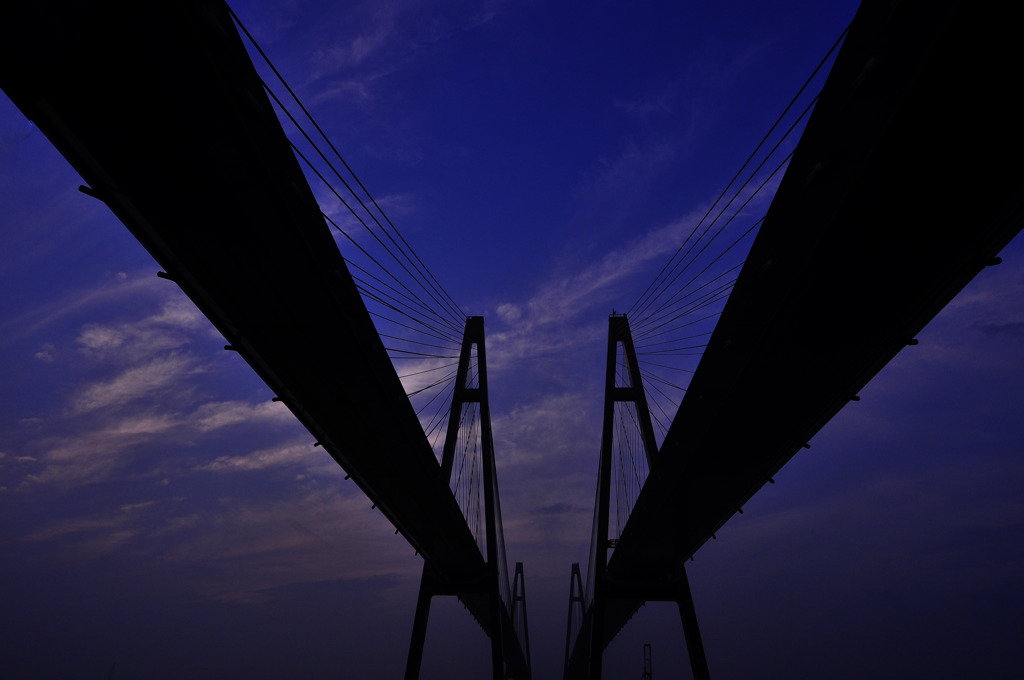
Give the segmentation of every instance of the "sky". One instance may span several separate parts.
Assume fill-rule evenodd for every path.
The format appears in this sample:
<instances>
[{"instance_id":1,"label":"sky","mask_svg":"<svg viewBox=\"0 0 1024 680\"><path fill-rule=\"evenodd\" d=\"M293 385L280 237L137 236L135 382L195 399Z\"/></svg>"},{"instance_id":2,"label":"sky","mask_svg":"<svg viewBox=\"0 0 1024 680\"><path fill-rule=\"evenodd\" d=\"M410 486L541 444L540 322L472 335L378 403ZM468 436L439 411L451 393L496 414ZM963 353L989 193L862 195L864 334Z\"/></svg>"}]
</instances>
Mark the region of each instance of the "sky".
<instances>
[{"instance_id":1,"label":"sky","mask_svg":"<svg viewBox=\"0 0 1024 680\"><path fill-rule=\"evenodd\" d=\"M486 317L490 396L508 559L524 562L535 679L561 677L570 565L587 559L599 443L607 315L629 308L708 208L854 15L854 2L590 3L500 2L238 2L233 7L418 254L467 313ZM422 561L241 360L175 285L154 276L159 266L103 205L76 190L82 180L5 96L0 99L0 574L0 678L399 677L404 667ZM711 672L718 678L1012 678L1023 668L1024 462L1019 454L1024 427L1024 238L1003 251L1003 265L986 269L820 433L687 566ZM655 677L690 677L675 606L645 605L606 652L606 677L639 677L644 643L652 643ZM454 599L438 598L433 606L421 678L487 677L489 647L481 630ZM338 208L322 188L313 186L328 215Z\"/></svg>"}]
</instances>

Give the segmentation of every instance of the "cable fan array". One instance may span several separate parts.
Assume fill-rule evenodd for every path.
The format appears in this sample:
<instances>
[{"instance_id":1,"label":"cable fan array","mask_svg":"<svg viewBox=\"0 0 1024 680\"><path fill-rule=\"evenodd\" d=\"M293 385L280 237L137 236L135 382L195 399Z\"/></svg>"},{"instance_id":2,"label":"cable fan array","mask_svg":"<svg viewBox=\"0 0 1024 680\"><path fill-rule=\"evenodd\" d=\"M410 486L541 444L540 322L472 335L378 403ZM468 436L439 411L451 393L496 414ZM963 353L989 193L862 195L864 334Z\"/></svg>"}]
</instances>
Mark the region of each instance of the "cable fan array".
<instances>
[{"instance_id":1,"label":"cable fan array","mask_svg":"<svg viewBox=\"0 0 1024 680\"><path fill-rule=\"evenodd\" d=\"M421 260L359 178L236 14L231 15L251 46L254 64L299 162L320 203L323 219L333 230L339 248L434 452L440 459L455 390L466 318L462 310ZM493 469L493 451L486 450L483 439L480 402L467 401L460 406L451 462L450 488L482 555L487 556L487 495L494 499L495 535L499 595L509 613L514 607L504 540L496 473ZM463 387L469 389L481 388L481 369L474 345ZM491 490L486 489L485 456L491 456Z\"/></svg>"},{"instance_id":2,"label":"cable fan array","mask_svg":"<svg viewBox=\"0 0 1024 680\"><path fill-rule=\"evenodd\" d=\"M846 34L844 30L723 190L688 234L654 279L627 311L659 446L669 428L693 374L734 285L747 253L765 216L772 197L794 152L798 139L817 100L831 61Z\"/></svg>"},{"instance_id":3,"label":"cable fan array","mask_svg":"<svg viewBox=\"0 0 1024 680\"><path fill-rule=\"evenodd\" d=\"M635 402L616 402L614 406L613 448L612 455L609 509L614 511L614 534L609 521L609 538L618 539L627 522L649 472L649 467L640 422L641 415ZM625 358L620 351L616 369L616 384L622 386L631 386Z\"/></svg>"},{"instance_id":4,"label":"cable fan array","mask_svg":"<svg viewBox=\"0 0 1024 680\"><path fill-rule=\"evenodd\" d=\"M480 413L480 405L477 401L462 404L452 463L450 486L453 493L482 554L486 556L486 543L484 493L484 473L483 468ZM478 367L475 355L470 364L466 380L466 388L479 388L479 378Z\"/></svg>"},{"instance_id":5,"label":"cable fan array","mask_svg":"<svg viewBox=\"0 0 1024 680\"><path fill-rule=\"evenodd\" d=\"M458 425L454 435L451 456L450 488L482 555L488 558L486 511L488 496L486 485L488 481L484 466L490 464L491 485L490 494L494 504L495 536L495 553L497 561L499 594L507 610L511 612L514 608L503 530L497 473L494 465L493 452L485 443L480 402L468 401L461 404ZM471 390L482 389L477 345L472 345L470 349L464 388Z\"/></svg>"},{"instance_id":6,"label":"cable fan array","mask_svg":"<svg viewBox=\"0 0 1024 680\"><path fill-rule=\"evenodd\" d=\"M653 455L666 435L693 373L728 298L753 239L765 216L767 207L795 149L798 138L823 86L827 66L847 33L842 33L700 220L693 227L661 271L628 310L623 320L626 336L617 342L614 383L616 389L635 387L625 344L632 339L656 444L650 446L651 430L639 401L615 399L612 416L607 541L600 536L601 476L599 472L586 579L582 579L578 564L574 564L570 579L569 622L566 641L566 664L581 635L590 635L588 614L595 600L598 559L602 544L609 550L603 558L611 558L651 469L648 451Z\"/></svg>"},{"instance_id":7,"label":"cable fan array","mask_svg":"<svg viewBox=\"0 0 1024 680\"><path fill-rule=\"evenodd\" d=\"M295 154L320 204L322 217L335 233L335 240L430 442L438 456L454 388L465 315L436 277L432 274L355 173L237 15L232 11L233 18L250 45L254 63Z\"/></svg>"}]
</instances>

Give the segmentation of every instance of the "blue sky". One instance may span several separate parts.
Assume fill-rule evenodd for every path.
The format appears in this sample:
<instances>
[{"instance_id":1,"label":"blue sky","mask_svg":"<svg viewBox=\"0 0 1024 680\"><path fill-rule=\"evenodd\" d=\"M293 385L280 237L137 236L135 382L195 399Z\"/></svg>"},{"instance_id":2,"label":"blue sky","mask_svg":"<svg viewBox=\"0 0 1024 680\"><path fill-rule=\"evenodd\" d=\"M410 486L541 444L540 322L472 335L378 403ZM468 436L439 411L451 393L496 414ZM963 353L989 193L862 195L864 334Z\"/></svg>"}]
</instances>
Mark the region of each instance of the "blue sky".
<instances>
[{"instance_id":1,"label":"blue sky","mask_svg":"<svg viewBox=\"0 0 1024 680\"><path fill-rule=\"evenodd\" d=\"M570 562L586 562L598 453L607 313L631 305L721 190L852 17L855 2L672 4L496 2L420 3L235 2L234 7L404 235L467 313L486 316L491 398L509 560L525 562L535 678L560 677ZM0 675L13 678L102 677L116 664L115 677L397 677L404 667L421 561L273 396L172 283L156 278L157 265L102 204L76 191L81 179L5 97L0 102L0 546ZM1004 265L987 269L845 410L697 555L688 570L711 668L716 677L1013 677L1022 665L1024 526L1021 404L1024 372L1024 244L1019 238L1003 252ZM483 635L458 603L441 599L432 611L423 678L484 675L488 650ZM608 650L611 677L641 674L643 642L653 643L656 674L686 673L681 628L672 606L647 605ZM344 217L329 193L313 185L326 213Z\"/></svg>"}]
</instances>

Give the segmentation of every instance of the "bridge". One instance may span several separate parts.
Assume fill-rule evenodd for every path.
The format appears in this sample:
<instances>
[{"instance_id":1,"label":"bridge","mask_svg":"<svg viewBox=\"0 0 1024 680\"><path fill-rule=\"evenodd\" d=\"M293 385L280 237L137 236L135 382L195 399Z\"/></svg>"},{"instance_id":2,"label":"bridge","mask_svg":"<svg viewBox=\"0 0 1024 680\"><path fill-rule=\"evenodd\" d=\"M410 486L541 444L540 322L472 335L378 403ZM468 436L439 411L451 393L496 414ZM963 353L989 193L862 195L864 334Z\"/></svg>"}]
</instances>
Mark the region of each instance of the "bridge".
<instances>
[{"instance_id":1,"label":"bridge","mask_svg":"<svg viewBox=\"0 0 1024 680\"><path fill-rule=\"evenodd\" d=\"M788 461L901 350L916 343L915 336L984 266L998 263L997 253L1024 225L1024 187L1020 172L992 164L991 149L1005 149L1008 158L1017 158L1023 148L1008 82L1019 73L1020 57L1011 53L1010 17L1004 10L956 2L868 2L860 7L800 141L660 448L655 447L643 380L630 329L649 322L647 296L634 305L639 314L610 318L605 407L593 541L586 583L574 565L571 580L565 678L601 678L601 652L645 601L678 601L694 678L710 677L683 565ZM611 458L624 444L613 440L613 427L624 407L649 467L618 536L609 534L609 498L616 465Z\"/></svg>"},{"instance_id":2,"label":"bridge","mask_svg":"<svg viewBox=\"0 0 1024 680\"><path fill-rule=\"evenodd\" d=\"M0 85L22 112L40 128L88 183L81 190L104 202L163 267L162 276L176 283L264 381L424 559L424 579L405 677L417 678L431 595L457 594L491 639L493 678L530 678L523 567L517 564L512 591L507 566L490 429L482 318L459 319L459 309L440 291L435 297L449 312L424 319L401 305L413 292L356 282L331 232L224 2L145 2L113 1L83 5L23 4L9 13L0 33L5 67ZM398 316L447 338L463 335L443 457L439 461L389 354L416 355L411 349L386 348L362 295L381 300Z\"/></svg>"},{"instance_id":3,"label":"bridge","mask_svg":"<svg viewBox=\"0 0 1024 680\"><path fill-rule=\"evenodd\" d=\"M1022 228L1024 191L1019 172L991 164L991 148L1004 148L1012 160L1021 149L1006 65L1019 65L1009 9L978 9L963 2L864 2L850 30L737 280L697 299L728 300L660 445L652 420L650 377L633 342L637 329L651 326L665 279L658 279L627 313L610 317L598 495L587 579L574 564L571 574L565 677L600 678L602 651L646 600L678 602L695 677L709 677L684 564L846 404L980 270ZM509 579L490 426L483 320L464 315L450 297L424 276L422 289L443 311L413 322L456 342L456 360L441 456L430 439L438 426L414 407L394 357L416 351L386 346L369 301L398 310L407 295L348 266L299 163L306 158L286 139L265 82L257 75L228 7L213 0L140 3L112 0L53 11L42 5L17 7L0 30L5 67L0 85L88 182L83 189L111 209L238 352L425 560L405 677L417 678L432 596L457 595L490 637L493 678L531 677L522 564ZM636 488L625 489L615 458L627 448L638 453ZM622 529L611 535L612 494L627 501Z\"/></svg>"}]
</instances>

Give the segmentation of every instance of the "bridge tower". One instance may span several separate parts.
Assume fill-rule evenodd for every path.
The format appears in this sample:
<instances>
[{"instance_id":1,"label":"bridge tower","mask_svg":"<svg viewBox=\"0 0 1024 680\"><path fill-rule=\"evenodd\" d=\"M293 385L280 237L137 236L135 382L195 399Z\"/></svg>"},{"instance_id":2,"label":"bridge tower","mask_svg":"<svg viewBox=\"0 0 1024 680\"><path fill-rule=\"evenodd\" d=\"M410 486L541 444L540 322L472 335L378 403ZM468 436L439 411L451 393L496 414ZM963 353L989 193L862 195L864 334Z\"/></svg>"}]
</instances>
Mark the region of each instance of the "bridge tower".
<instances>
[{"instance_id":1,"label":"bridge tower","mask_svg":"<svg viewBox=\"0 0 1024 680\"><path fill-rule=\"evenodd\" d=\"M645 643L643 648L644 656L644 670L640 680L653 680L652 659L652 647L650 643Z\"/></svg>"},{"instance_id":2,"label":"bridge tower","mask_svg":"<svg viewBox=\"0 0 1024 680\"><path fill-rule=\"evenodd\" d=\"M512 623L518 638L522 644L527 668L532 668L530 653L527 615L524 570L522 562L517 562L515 568L512 593Z\"/></svg>"},{"instance_id":3,"label":"bridge tower","mask_svg":"<svg viewBox=\"0 0 1024 680\"><path fill-rule=\"evenodd\" d=\"M479 429L479 452L480 475L475 481L483 489L484 567L481 572L468 574L461 578L441 575L427 560L424 564L405 676L406 680L418 680L420 670L431 598L436 595L455 595L476 612L487 612L479 622L490 637L492 680L530 679L530 672L524 572L522 563L517 563L514 578L515 590L510 592L498 492L488 395L483 317L467 317L441 461L440 476L447 484L451 482L467 406L476 405ZM469 495L479 497L480 488L474 488Z\"/></svg>"},{"instance_id":4,"label":"bridge tower","mask_svg":"<svg viewBox=\"0 0 1024 680\"><path fill-rule=\"evenodd\" d=\"M573 636L575 625L584 625L586 618L584 614L586 609L585 596L582 583L579 563L571 564L569 604L567 619L567 628L565 652L565 664L563 670L563 677L567 679L570 677L569 665L573 649ZM583 631L579 631L576 637L577 641L584 636Z\"/></svg>"},{"instance_id":5,"label":"bridge tower","mask_svg":"<svg viewBox=\"0 0 1024 680\"><path fill-rule=\"evenodd\" d=\"M633 405L646 461L652 474L658 468L657 448L640 370L627 318L613 313L609 318L604 409L594 530L582 617L574 645L570 644L577 622L573 622L575 583L571 581L570 612L564 680L582 679L599 680L602 676L603 652L608 641L617 631L605 630L606 611L611 602L637 608L647 601L672 601L678 604L693 676L697 680L708 680L709 672L685 569L681 563L669 576L642 582L621 583L608 575L609 552L614 550L617 541L609 536L609 523L616 410L617 403L628 403ZM579 566L574 564L572 578L579 579ZM625 366L624 373L617 370L621 361Z\"/></svg>"}]
</instances>

